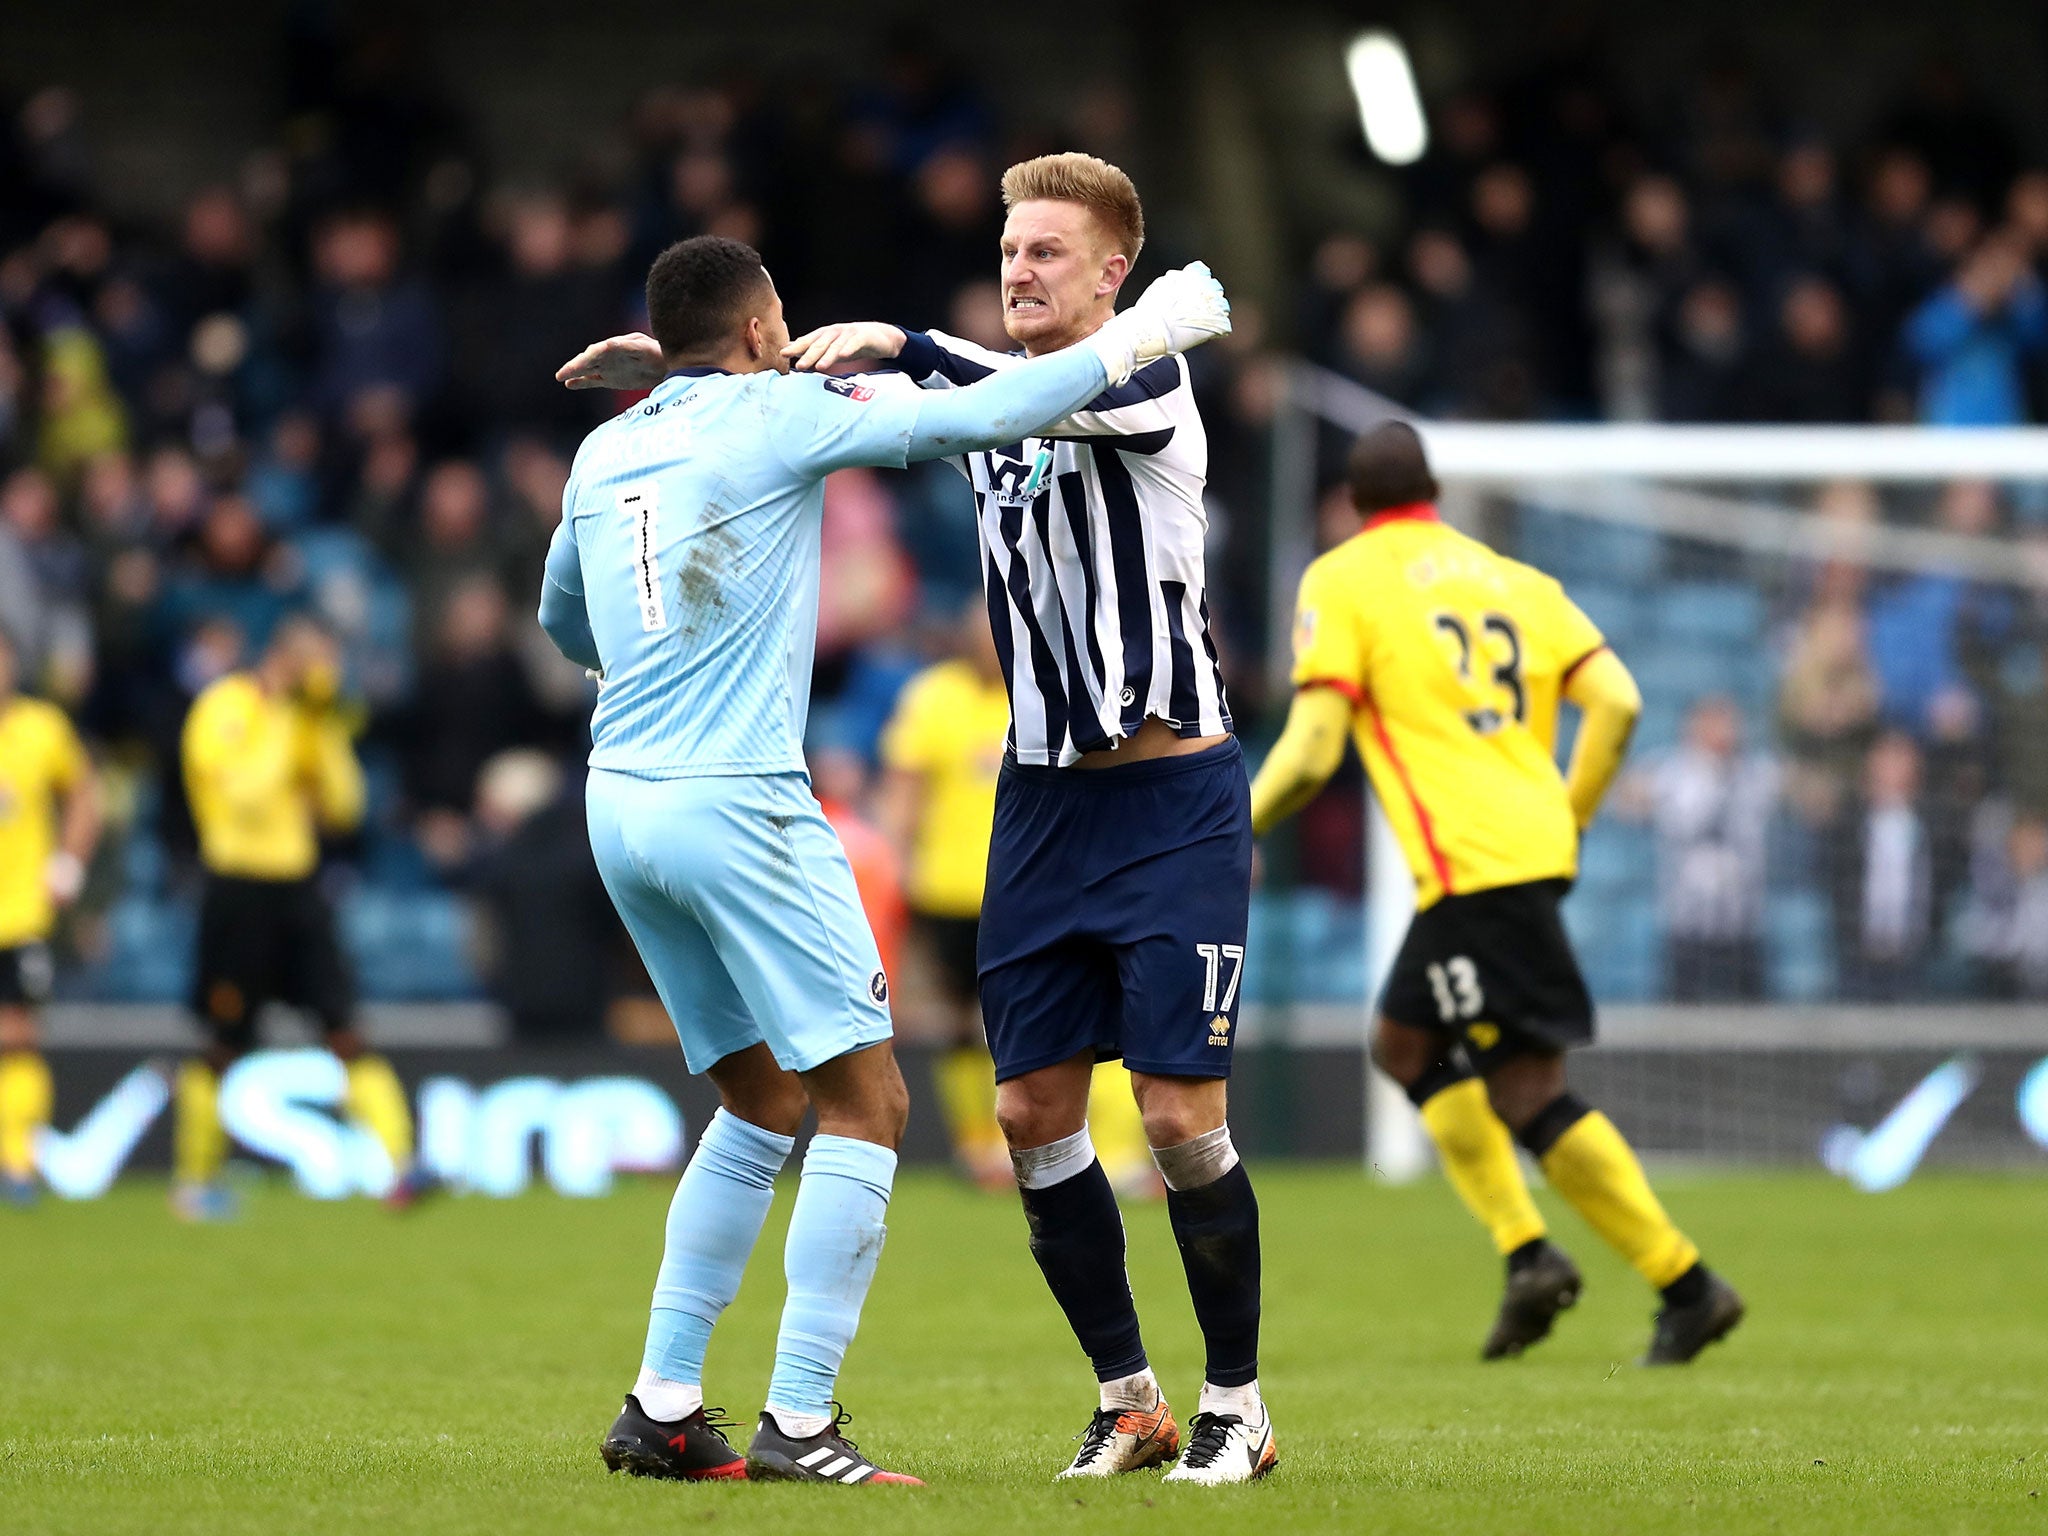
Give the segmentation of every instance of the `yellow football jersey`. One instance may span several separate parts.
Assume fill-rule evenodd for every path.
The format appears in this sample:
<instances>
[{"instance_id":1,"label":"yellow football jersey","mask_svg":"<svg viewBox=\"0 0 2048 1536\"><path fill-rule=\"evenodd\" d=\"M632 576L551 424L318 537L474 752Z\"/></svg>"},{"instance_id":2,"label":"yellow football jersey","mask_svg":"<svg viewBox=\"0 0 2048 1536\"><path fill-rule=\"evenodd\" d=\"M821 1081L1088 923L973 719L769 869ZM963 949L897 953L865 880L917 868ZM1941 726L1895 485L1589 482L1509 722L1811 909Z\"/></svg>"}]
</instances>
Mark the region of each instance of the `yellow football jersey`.
<instances>
[{"instance_id":1,"label":"yellow football jersey","mask_svg":"<svg viewBox=\"0 0 2048 1536\"><path fill-rule=\"evenodd\" d=\"M186 786L204 864L215 873L242 878L288 880L310 875L318 863L318 831L351 829L362 817L365 786L347 729L330 711L313 711L289 699L269 697L249 673L232 673L209 685L195 700L185 722L182 746Z\"/></svg>"},{"instance_id":2,"label":"yellow football jersey","mask_svg":"<svg viewBox=\"0 0 2048 1536\"><path fill-rule=\"evenodd\" d=\"M1009 702L1001 681L984 679L968 662L955 660L929 667L908 683L880 744L885 765L922 775L924 798L913 842L907 894L914 909L937 916L967 918L978 915L982 903L996 789L1009 723Z\"/></svg>"},{"instance_id":3,"label":"yellow football jersey","mask_svg":"<svg viewBox=\"0 0 2048 1536\"><path fill-rule=\"evenodd\" d=\"M88 765L83 747L64 712L47 701L17 696L0 705L0 949L47 939L55 921L55 906L48 890L46 868L57 845L57 796L78 782Z\"/></svg>"},{"instance_id":4,"label":"yellow football jersey","mask_svg":"<svg viewBox=\"0 0 2048 1536\"><path fill-rule=\"evenodd\" d=\"M1576 874L1577 829L1554 753L1557 712L1562 685L1576 665L1604 647L1602 635L1553 579L1440 523L1431 508L1416 508L1374 518L1360 534L1315 560L1302 578L1297 612L1294 683L1335 687L1353 699L1358 747L1417 881L1419 907L1448 895Z\"/></svg>"}]
</instances>

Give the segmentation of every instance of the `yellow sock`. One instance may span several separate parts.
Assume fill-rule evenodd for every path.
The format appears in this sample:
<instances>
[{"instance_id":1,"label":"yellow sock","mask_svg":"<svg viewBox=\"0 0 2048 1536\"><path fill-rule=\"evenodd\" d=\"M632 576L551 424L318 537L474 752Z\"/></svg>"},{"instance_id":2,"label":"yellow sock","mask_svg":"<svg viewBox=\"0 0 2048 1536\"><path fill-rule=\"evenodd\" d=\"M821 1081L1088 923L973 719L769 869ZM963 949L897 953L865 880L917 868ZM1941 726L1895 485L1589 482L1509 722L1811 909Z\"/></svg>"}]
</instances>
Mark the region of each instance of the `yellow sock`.
<instances>
[{"instance_id":1,"label":"yellow sock","mask_svg":"<svg viewBox=\"0 0 2048 1536\"><path fill-rule=\"evenodd\" d=\"M46 1059L35 1050L19 1050L0 1054L0 1173L13 1180L29 1180L36 1171L35 1151L38 1132L50 1122L53 1102L53 1082Z\"/></svg>"},{"instance_id":2,"label":"yellow sock","mask_svg":"<svg viewBox=\"0 0 2048 1536\"><path fill-rule=\"evenodd\" d=\"M1151 1185L1155 1169L1128 1071L1120 1061L1098 1063L1093 1070L1089 1097L1088 1124L1097 1155L1111 1183L1123 1191Z\"/></svg>"},{"instance_id":3,"label":"yellow sock","mask_svg":"<svg viewBox=\"0 0 2048 1536\"><path fill-rule=\"evenodd\" d=\"M949 1049L936 1063L935 1078L943 1114L953 1148L965 1167L978 1170L991 1154L1002 1150L1003 1139L995 1117L995 1089L993 1066L987 1050L972 1044Z\"/></svg>"},{"instance_id":4,"label":"yellow sock","mask_svg":"<svg viewBox=\"0 0 2048 1536\"><path fill-rule=\"evenodd\" d=\"M212 1068L202 1061L190 1060L180 1066L175 1087L174 1173L178 1181L189 1184L207 1184L218 1178L226 1161L227 1139L219 1117L218 1102L219 1080Z\"/></svg>"},{"instance_id":5,"label":"yellow sock","mask_svg":"<svg viewBox=\"0 0 2048 1536\"><path fill-rule=\"evenodd\" d=\"M1445 1175L1469 1211L1488 1232L1502 1256L1546 1234L1546 1226L1531 1197L1508 1129L1493 1111L1482 1081L1467 1077L1432 1095L1421 1107L1421 1117L1437 1149Z\"/></svg>"},{"instance_id":6,"label":"yellow sock","mask_svg":"<svg viewBox=\"0 0 2048 1536\"><path fill-rule=\"evenodd\" d=\"M414 1148L412 1119L403 1087L386 1058L366 1053L347 1063L347 1085L344 1103L348 1117L371 1132L383 1147L396 1171L403 1173L412 1164Z\"/></svg>"},{"instance_id":7,"label":"yellow sock","mask_svg":"<svg viewBox=\"0 0 2048 1536\"><path fill-rule=\"evenodd\" d=\"M1540 1159L1546 1177L1600 1235L1652 1285L1661 1289L1679 1278L1699 1260L1698 1248L1673 1224L1650 1187L1638 1159L1612 1122L1596 1109L1572 1124Z\"/></svg>"}]
</instances>

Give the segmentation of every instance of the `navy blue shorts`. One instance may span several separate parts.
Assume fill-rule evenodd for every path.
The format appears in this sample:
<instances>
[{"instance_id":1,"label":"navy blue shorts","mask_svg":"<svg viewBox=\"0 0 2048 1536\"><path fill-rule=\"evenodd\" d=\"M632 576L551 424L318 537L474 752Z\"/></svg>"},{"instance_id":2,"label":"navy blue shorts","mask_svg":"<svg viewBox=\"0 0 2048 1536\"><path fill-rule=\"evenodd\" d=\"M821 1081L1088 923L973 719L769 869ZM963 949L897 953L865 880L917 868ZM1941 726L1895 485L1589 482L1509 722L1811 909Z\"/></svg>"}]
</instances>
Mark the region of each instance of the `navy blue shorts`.
<instances>
[{"instance_id":1,"label":"navy blue shorts","mask_svg":"<svg viewBox=\"0 0 2048 1536\"><path fill-rule=\"evenodd\" d=\"M1000 777L978 952L979 992L998 1082L1092 1051L1100 1059L1123 1058L1130 1069L1160 1075L1224 1078L1230 1071L1243 978L1252 860L1249 790L1241 749L1233 739L1199 753L1100 769L1050 768L1005 763Z\"/></svg>"}]
</instances>

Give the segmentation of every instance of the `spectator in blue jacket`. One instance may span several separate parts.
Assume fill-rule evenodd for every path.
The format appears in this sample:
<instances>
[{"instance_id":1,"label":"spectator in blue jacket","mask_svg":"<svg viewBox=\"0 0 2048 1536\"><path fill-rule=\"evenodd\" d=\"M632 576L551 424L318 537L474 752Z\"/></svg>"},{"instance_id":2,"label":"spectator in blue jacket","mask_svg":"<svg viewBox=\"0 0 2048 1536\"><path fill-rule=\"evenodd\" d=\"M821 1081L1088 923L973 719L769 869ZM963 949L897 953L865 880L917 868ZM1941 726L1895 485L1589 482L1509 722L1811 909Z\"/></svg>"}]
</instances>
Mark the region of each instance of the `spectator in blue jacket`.
<instances>
[{"instance_id":1,"label":"spectator in blue jacket","mask_svg":"<svg viewBox=\"0 0 2048 1536\"><path fill-rule=\"evenodd\" d=\"M1928 423L1959 426L2013 425L2027 420L2026 360L2048 344L2048 302L2021 243L2003 232L1987 237L1962 264L1955 280L1938 290L1911 315L1903 334L1907 351L1920 368L1920 415Z\"/></svg>"}]
</instances>

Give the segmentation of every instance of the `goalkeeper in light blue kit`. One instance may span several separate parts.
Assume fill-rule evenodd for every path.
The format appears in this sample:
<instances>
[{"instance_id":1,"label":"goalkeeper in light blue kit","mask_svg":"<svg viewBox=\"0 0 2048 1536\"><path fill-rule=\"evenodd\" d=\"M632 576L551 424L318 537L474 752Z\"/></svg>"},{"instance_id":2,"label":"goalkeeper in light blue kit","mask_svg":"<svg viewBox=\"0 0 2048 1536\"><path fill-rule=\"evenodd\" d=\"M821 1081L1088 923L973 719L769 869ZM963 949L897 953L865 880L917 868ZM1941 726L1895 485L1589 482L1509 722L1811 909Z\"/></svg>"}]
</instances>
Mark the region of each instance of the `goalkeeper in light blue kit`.
<instances>
[{"instance_id":1,"label":"goalkeeper in light blue kit","mask_svg":"<svg viewBox=\"0 0 2048 1536\"><path fill-rule=\"evenodd\" d=\"M592 432L578 452L546 568L540 622L564 654L601 674L587 793L589 834L600 872L678 1030L690 1070L708 1074L722 1096L673 1197L641 1373L601 1451L611 1469L686 1480L747 1477L857 1485L917 1481L878 1467L840 1434L833 1388L878 1259L908 1099L892 1050L887 984L844 852L810 792L802 756L817 612L824 475L846 466L894 466L1012 444L1076 410L1143 364L1229 330L1223 290L1200 264L1166 275L1087 342L950 392L924 392L899 374L846 378L786 373L783 307L757 253L738 241L700 236L664 250L646 282L650 325L669 373L649 398ZM712 1326L735 1294L808 1103L818 1112L786 1243L787 1296L766 1407L744 1457L720 1433L728 1425L703 1403L702 1364ZM558 376L573 388L603 383L572 362Z\"/></svg>"}]
</instances>

